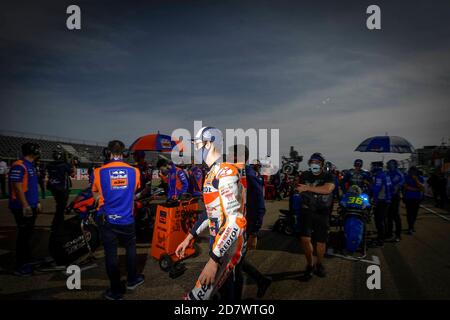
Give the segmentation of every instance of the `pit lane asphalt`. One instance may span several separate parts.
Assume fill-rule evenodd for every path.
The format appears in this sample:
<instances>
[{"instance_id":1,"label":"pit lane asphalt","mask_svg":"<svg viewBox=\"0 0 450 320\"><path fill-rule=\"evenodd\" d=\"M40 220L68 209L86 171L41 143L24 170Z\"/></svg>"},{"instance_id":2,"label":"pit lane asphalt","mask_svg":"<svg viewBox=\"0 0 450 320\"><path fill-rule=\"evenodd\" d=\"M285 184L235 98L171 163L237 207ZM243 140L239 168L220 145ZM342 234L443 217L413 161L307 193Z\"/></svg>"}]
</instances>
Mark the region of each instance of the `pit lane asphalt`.
<instances>
[{"instance_id":1,"label":"pit lane asphalt","mask_svg":"<svg viewBox=\"0 0 450 320\"><path fill-rule=\"evenodd\" d=\"M294 237L272 232L271 227L278 217L278 210L288 207L288 201L266 201L267 211L257 250L248 253L247 259L263 273L272 277L273 282L263 299L450 299L450 223L424 209L420 209L415 235L411 236L404 234L400 243L388 243L382 248L370 248L368 254L368 259L373 255L379 257L381 270L381 290L369 290L366 285L367 276L366 269L369 264L361 262L354 262L334 257L326 259L327 277L323 279L316 277L306 283L299 280L305 261L297 241ZM11 274L14 261L15 223L7 208L7 202L3 200L0 204L0 299L102 299L102 294L109 284L104 267L103 251L100 247L95 254L98 267L82 272L81 290L67 290L66 285L66 277L62 272L40 273L28 278L21 278ZM138 269L145 274L146 280L145 284L125 296L125 299L180 299L193 285L207 259L207 239L204 235L199 243L200 249L198 256L187 259L185 264L188 270L181 276L173 280L159 268L158 262L148 256L150 244L138 243ZM37 226L33 242L33 251L35 256L46 256L49 227L52 217L53 199L43 200L44 213L37 218ZM256 299L256 284L247 277L243 295L244 299ZM125 275L124 250L119 250L119 258ZM406 225L405 208L402 203L401 212L404 228ZM434 208L429 204L425 205L446 216L450 216L446 211ZM373 222L368 228L373 228Z\"/></svg>"}]
</instances>

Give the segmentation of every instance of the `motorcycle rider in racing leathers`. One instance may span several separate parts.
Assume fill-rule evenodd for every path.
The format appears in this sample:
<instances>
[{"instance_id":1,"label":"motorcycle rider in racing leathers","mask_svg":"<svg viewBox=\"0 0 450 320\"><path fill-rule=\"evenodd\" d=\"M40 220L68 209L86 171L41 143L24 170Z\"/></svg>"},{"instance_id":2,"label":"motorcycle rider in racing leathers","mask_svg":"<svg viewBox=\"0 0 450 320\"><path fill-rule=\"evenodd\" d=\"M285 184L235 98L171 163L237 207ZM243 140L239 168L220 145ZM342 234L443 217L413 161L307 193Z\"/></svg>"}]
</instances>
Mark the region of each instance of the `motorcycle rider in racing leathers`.
<instances>
[{"instance_id":1,"label":"motorcycle rider in racing leathers","mask_svg":"<svg viewBox=\"0 0 450 320\"><path fill-rule=\"evenodd\" d=\"M193 239L208 227L210 232L209 259L192 290L185 297L190 300L211 300L216 293L220 293L220 298L224 300L234 300L240 296L238 292L241 288L235 284L235 273L240 271L235 269L244 255L246 247L245 230L246 226L245 211L245 189L241 181L241 176L237 167L230 163L221 163L222 155L221 151L223 141L221 132L217 128L209 127L202 127L193 140L197 163L201 161L206 164L208 168L203 187L203 196L206 212L200 216L188 235L176 250L176 255L183 259L185 250Z\"/></svg>"},{"instance_id":2,"label":"motorcycle rider in racing leathers","mask_svg":"<svg viewBox=\"0 0 450 320\"><path fill-rule=\"evenodd\" d=\"M341 188L344 195L350 186L355 185L359 186L363 192L367 193L370 192L371 178L370 172L363 169L363 160L357 158L354 162L354 168L347 171L343 178L341 182Z\"/></svg>"}]
</instances>

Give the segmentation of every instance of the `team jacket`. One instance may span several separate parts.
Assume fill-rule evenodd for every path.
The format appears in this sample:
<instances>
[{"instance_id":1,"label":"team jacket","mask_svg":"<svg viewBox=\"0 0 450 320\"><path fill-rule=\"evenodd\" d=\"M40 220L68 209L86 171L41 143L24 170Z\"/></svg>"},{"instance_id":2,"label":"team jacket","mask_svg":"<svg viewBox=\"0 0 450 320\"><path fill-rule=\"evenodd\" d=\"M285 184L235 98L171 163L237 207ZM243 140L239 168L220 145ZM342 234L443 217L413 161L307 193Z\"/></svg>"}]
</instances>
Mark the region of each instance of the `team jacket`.
<instances>
[{"instance_id":1,"label":"team jacket","mask_svg":"<svg viewBox=\"0 0 450 320\"><path fill-rule=\"evenodd\" d=\"M387 174L390 178L392 185L392 194L396 196L399 195L405 180L403 173L400 170L396 169L394 170L389 170L388 169Z\"/></svg>"},{"instance_id":2,"label":"team jacket","mask_svg":"<svg viewBox=\"0 0 450 320\"><path fill-rule=\"evenodd\" d=\"M376 203L380 201L389 202L391 201L392 195L392 184L389 176L382 170L379 170L373 174L373 180L374 180L372 188L372 196L374 203Z\"/></svg>"},{"instance_id":3,"label":"team jacket","mask_svg":"<svg viewBox=\"0 0 450 320\"><path fill-rule=\"evenodd\" d=\"M197 166L193 166L189 171L189 180L190 178L189 185L189 192L194 196L200 196L202 195L203 181L203 173L201 168Z\"/></svg>"},{"instance_id":4,"label":"team jacket","mask_svg":"<svg viewBox=\"0 0 450 320\"><path fill-rule=\"evenodd\" d=\"M48 177L47 188L54 190L69 190L71 186L71 181L69 177L73 174L73 168L66 162L61 160L57 160L50 163L47 167Z\"/></svg>"},{"instance_id":5,"label":"team jacket","mask_svg":"<svg viewBox=\"0 0 450 320\"><path fill-rule=\"evenodd\" d=\"M99 214L104 214L106 220L112 224L125 225L134 223L133 211L134 197L136 191L140 186L140 174L139 170L121 161L111 161L101 167L94 170L94 179L91 191L99 193L99 199L98 210Z\"/></svg>"},{"instance_id":6,"label":"team jacket","mask_svg":"<svg viewBox=\"0 0 450 320\"><path fill-rule=\"evenodd\" d=\"M173 163L172 166L169 172L168 182L169 186L168 193L168 198L171 199L175 198L176 199L188 191L189 183L189 181L185 171L180 168L176 167Z\"/></svg>"},{"instance_id":7,"label":"team jacket","mask_svg":"<svg viewBox=\"0 0 450 320\"><path fill-rule=\"evenodd\" d=\"M9 190L11 190L9 197L9 208L14 209L18 209L22 208L22 205L16 194L12 185L14 183L22 183L23 192L27 201L31 208L36 208L39 201L38 184L38 178L36 170L34 164L24 159L14 161L9 171L8 177L9 185Z\"/></svg>"},{"instance_id":8,"label":"team jacket","mask_svg":"<svg viewBox=\"0 0 450 320\"><path fill-rule=\"evenodd\" d=\"M247 184L246 195L246 217L247 225L246 229L248 234L257 234L262 225L264 216L266 212L263 189L264 191L264 180L262 176L258 176L255 170L251 166L247 165L245 171Z\"/></svg>"},{"instance_id":9,"label":"team jacket","mask_svg":"<svg viewBox=\"0 0 450 320\"><path fill-rule=\"evenodd\" d=\"M236 166L228 163L215 163L210 169L209 173L206 175L203 188L203 196L206 212L200 216L191 231L192 235L197 236L209 226L210 236L210 255L213 260L220 263L220 260L235 241L244 234L246 226L245 211L245 201L246 197L244 185L241 180L241 176Z\"/></svg>"}]
</instances>

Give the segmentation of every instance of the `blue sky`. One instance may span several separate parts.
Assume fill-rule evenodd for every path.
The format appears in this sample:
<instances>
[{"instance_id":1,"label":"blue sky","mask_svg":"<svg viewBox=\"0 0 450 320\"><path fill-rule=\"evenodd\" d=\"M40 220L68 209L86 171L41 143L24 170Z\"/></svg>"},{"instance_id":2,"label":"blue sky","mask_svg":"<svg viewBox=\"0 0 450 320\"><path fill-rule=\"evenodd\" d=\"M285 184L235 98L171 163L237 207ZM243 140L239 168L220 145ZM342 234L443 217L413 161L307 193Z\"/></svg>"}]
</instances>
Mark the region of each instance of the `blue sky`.
<instances>
[{"instance_id":1,"label":"blue sky","mask_svg":"<svg viewBox=\"0 0 450 320\"><path fill-rule=\"evenodd\" d=\"M382 9L382 31L368 31L365 26L367 1L347 1L343 4L329 1L168 1L136 2L78 1L82 12L82 31L68 31L65 27L65 8L73 2L6 2L0 14L0 100L2 111L0 125L3 130L14 130L100 141L119 138L130 144L138 136L159 130L167 134L178 127L193 130L193 120L221 128L280 128L281 153L286 153L292 144L306 156L318 150L341 167L349 167L356 156L368 160L380 159L381 155L354 153L354 148L366 137L388 133L405 137L416 147L440 143L442 138L449 139L450 57L450 3L446 1L375 1Z\"/></svg>"}]
</instances>

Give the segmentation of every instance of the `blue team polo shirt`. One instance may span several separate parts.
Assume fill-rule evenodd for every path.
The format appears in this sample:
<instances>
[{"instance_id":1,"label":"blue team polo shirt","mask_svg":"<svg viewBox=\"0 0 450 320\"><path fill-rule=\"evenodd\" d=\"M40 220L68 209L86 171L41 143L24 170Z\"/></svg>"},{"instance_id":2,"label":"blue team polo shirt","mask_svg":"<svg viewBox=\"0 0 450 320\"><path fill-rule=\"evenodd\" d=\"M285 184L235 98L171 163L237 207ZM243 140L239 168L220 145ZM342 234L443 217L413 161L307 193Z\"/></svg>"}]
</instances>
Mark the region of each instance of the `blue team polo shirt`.
<instances>
[{"instance_id":1,"label":"blue team polo shirt","mask_svg":"<svg viewBox=\"0 0 450 320\"><path fill-rule=\"evenodd\" d=\"M9 188L10 192L9 199L9 208L14 209L19 209L23 208L22 204L18 198L12 186L13 183L22 183L24 193L27 201L31 208L36 208L39 201L38 182L38 178L36 169L33 163L25 159L21 159L13 163L9 171L8 178Z\"/></svg>"}]
</instances>

